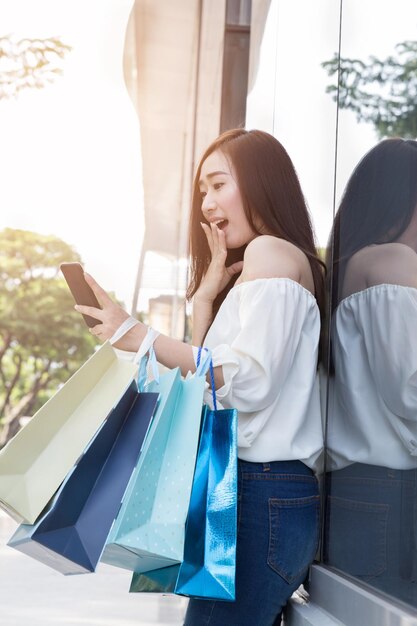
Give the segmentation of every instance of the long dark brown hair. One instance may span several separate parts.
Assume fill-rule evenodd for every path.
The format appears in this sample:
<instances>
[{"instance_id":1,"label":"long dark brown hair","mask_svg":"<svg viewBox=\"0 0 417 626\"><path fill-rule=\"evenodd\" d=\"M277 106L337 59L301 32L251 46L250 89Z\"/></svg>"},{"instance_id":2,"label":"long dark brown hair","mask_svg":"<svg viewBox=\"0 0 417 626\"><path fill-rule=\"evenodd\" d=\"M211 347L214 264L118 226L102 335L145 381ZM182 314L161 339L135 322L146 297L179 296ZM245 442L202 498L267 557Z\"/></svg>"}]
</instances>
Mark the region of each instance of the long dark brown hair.
<instances>
[{"instance_id":1,"label":"long dark brown hair","mask_svg":"<svg viewBox=\"0 0 417 626\"><path fill-rule=\"evenodd\" d=\"M218 149L230 160L234 170L247 219L254 232L262 234L254 224L260 220L267 232L294 244L306 254L310 262L315 288L315 296L321 312L324 310L324 282L323 273L324 263L319 259L315 245L313 231L307 207L293 163L281 143L270 134L257 130L232 129L221 134L205 151L199 163L194 180L190 221L189 238L191 261L191 270L187 298L191 299L198 289L210 263L211 257L206 237L199 222L206 222L201 209L202 202L199 184L202 165L208 156ZM226 265L242 260L246 246L228 251ZM237 275L216 298L213 308L215 314L236 280Z\"/></svg>"},{"instance_id":2,"label":"long dark brown hair","mask_svg":"<svg viewBox=\"0 0 417 626\"><path fill-rule=\"evenodd\" d=\"M342 296L347 262L359 250L369 245L393 242L404 232L411 220L417 205L417 141L399 138L391 138L382 141L365 154L354 170L346 186L332 229L328 254L328 264L332 253L333 273L331 291L332 311L336 308Z\"/></svg>"}]
</instances>

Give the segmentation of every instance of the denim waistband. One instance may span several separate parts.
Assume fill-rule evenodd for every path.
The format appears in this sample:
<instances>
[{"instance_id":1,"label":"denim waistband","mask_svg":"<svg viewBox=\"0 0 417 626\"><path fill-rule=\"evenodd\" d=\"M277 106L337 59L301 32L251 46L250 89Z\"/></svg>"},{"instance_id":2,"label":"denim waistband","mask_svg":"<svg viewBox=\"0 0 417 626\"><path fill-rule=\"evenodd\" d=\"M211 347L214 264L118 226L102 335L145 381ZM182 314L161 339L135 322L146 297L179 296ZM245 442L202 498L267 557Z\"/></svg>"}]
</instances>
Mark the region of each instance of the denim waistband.
<instances>
[{"instance_id":1,"label":"denim waistband","mask_svg":"<svg viewBox=\"0 0 417 626\"><path fill-rule=\"evenodd\" d=\"M278 461L264 462L252 462L238 459L239 468L241 472L260 473L265 472L285 474L294 474L311 476L315 474L309 467L299 460Z\"/></svg>"},{"instance_id":2,"label":"denim waistband","mask_svg":"<svg viewBox=\"0 0 417 626\"><path fill-rule=\"evenodd\" d=\"M371 465L360 463L354 463L342 469L327 473L328 476L335 478L362 478L410 480L415 482L417 475L417 469L403 470L388 468L389 467Z\"/></svg>"}]
</instances>

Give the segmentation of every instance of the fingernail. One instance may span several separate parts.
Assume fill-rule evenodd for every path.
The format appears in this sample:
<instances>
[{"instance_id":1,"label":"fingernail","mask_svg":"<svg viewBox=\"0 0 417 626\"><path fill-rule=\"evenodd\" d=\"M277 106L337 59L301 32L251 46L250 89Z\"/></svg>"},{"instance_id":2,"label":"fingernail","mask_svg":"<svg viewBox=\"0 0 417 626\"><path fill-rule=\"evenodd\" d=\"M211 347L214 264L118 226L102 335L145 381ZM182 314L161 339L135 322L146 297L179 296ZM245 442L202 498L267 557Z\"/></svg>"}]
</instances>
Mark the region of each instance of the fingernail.
<instances>
[{"instance_id":1,"label":"fingernail","mask_svg":"<svg viewBox=\"0 0 417 626\"><path fill-rule=\"evenodd\" d=\"M78 311L79 310L79 306L78 305L74 305L74 309Z\"/></svg>"}]
</instances>

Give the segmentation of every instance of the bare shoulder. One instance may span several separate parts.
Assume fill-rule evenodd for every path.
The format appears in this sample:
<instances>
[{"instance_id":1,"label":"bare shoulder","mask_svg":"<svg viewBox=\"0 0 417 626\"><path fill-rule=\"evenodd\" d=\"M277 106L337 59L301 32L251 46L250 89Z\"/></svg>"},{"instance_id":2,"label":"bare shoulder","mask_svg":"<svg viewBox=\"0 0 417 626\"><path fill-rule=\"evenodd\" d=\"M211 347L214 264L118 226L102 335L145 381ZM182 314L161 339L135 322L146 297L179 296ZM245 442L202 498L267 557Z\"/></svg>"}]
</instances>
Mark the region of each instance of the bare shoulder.
<instances>
[{"instance_id":1,"label":"bare shoulder","mask_svg":"<svg viewBox=\"0 0 417 626\"><path fill-rule=\"evenodd\" d=\"M252 240L248 245L245 251L243 270L239 282L249 281L258 278L289 278L304 285L305 278L311 271L308 259L304 253L292 243L280 238L268 235L261 235Z\"/></svg>"},{"instance_id":2,"label":"bare shoulder","mask_svg":"<svg viewBox=\"0 0 417 626\"><path fill-rule=\"evenodd\" d=\"M346 276L346 281L349 285L348 291L357 291L354 287L365 288L386 283L404 286L417 287L417 253L410 247L401 243L390 243L367 246L354 254L347 265Z\"/></svg>"}]
</instances>

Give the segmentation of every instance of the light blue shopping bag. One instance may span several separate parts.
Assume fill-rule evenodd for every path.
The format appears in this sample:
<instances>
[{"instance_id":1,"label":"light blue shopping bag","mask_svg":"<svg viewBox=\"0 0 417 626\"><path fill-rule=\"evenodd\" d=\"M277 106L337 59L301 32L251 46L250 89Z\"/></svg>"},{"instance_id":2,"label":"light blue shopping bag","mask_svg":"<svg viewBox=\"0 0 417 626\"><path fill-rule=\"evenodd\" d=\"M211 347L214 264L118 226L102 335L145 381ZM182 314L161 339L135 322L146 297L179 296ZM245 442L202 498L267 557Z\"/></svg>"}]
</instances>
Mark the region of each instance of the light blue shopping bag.
<instances>
[{"instance_id":1,"label":"light blue shopping bag","mask_svg":"<svg viewBox=\"0 0 417 626\"><path fill-rule=\"evenodd\" d=\"M193 597L234 601L235 597L236 544L237 534L237 411L233 409L217 409L213 369L211 365L211 372L214 408L204 407L200 440L186 527L183 559L181 564L147 572L134 572L130 592L151 592L174 593Z\"/></svg>"},{"instance_id":2,"label":"light blue shopping bag","mask_svg":"<svg viewBox=\"0 0 417 626\"><path fill-rule=\"evenodd\" d=\"M185 526L189 505L198 446L205 381L203 365L194 377L184 380L178 368L171 370L144 387L146 391L159 393L160 400L154 419L144 444L139 462L131 478L118 515L110 532L101 560L106 563L139 572L162 568L181 562L183 557ZM149 354L154 358L152 349Z\"/></svg>"}]
</instances>

